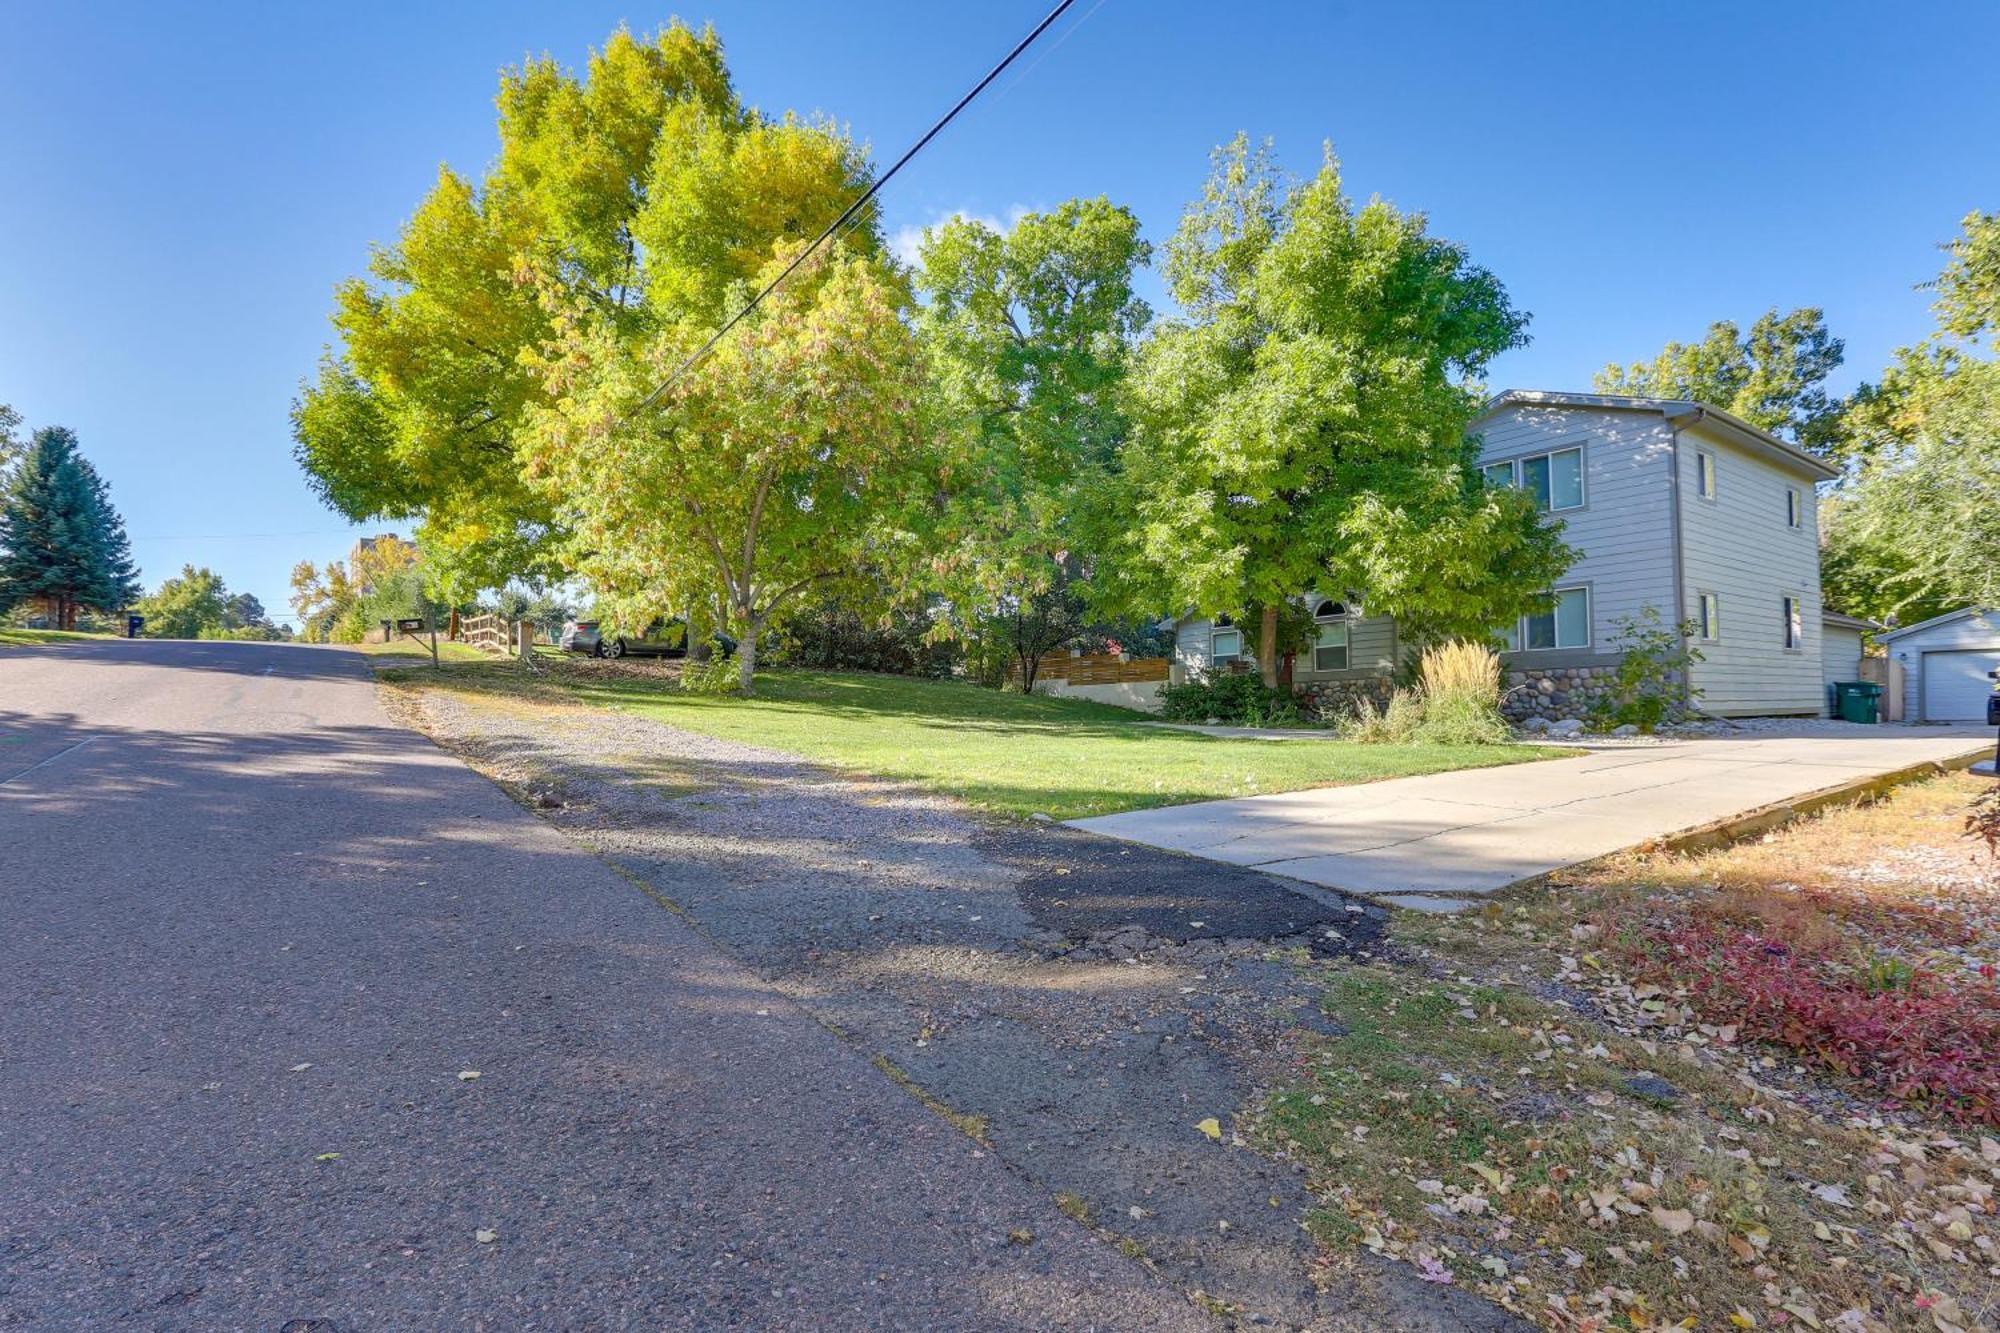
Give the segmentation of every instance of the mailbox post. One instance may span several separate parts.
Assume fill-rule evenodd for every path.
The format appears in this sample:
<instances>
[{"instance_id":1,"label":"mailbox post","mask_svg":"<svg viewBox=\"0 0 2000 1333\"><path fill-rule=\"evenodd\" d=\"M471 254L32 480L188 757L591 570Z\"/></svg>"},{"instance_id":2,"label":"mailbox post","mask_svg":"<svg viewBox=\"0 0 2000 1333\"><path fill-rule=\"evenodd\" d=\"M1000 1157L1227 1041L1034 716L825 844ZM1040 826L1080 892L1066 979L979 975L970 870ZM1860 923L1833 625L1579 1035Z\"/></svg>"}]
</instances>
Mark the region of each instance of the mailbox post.
<instances>
[{"instance_id":1,"label":"mailbox post","mask_svg":"<svg viewBox=\"0 0 2000 1333\"><path fill-rule=\"evenodd\" d=\"M398 634L409 637L415 637L428 631L430 652L434 669L438 668L439 662L435 625L428 611L424 617L398 619L395 623Z\"/></svg>"}]
</instances>

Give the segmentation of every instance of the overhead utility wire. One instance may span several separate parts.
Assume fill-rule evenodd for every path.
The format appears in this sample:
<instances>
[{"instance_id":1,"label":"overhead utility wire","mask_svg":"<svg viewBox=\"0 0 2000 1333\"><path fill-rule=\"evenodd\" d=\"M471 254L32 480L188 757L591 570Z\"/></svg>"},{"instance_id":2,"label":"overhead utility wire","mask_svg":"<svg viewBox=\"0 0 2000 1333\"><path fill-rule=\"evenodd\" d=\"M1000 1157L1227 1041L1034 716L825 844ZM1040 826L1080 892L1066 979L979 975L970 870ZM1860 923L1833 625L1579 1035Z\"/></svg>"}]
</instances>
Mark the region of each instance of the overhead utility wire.
<instances>
[{"instance_id":1,"label":"overhead utility wire","mask_svg":"<svg viewBox=\"0 0 2000 1333\"><path fill-rule=\"evenodd\" d=\"M1074 4L1075 0L1059 0L1052 10L932 126L881 176L775 277L660 384L647 394L626 418L651 408L659 398L832 236L860 212L893 177Z\"/></svg>"}]
</instances>

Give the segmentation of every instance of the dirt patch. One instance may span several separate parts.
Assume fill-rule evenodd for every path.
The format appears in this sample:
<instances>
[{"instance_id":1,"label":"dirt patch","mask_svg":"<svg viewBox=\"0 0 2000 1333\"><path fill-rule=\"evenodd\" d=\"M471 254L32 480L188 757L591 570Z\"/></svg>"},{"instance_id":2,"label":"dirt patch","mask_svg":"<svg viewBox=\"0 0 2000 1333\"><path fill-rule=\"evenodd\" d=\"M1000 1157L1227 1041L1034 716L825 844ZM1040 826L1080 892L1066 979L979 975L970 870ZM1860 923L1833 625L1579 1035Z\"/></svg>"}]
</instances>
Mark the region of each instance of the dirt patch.
<instances>
[{"instance_id":1,"label":"dirt patch","mask_svg":"<svg viewBox=\"0 0 2000 1333\"><path fill-rule=\"evenodd\" d=\"M1510 1317L1464 1292L1419 1282L1398 1266L1329 1267L1302 1225L1316 1202L1299 1165L1255 1150L1239 1130L1239 1113L1289 1078L1310 1045L1339 1030L1317 1003L1329 969L1378 957L1386 916L1380 908L1264 875L1042 825L976 819L952 802L896 785L834 774L775 751L679 732L647 720L591 708L521 708L466 694L391 686L394 708L686 915L1023 1175L1130 1259L1152 1265L1225 1320L1252 1327L1475 1329L1515 1327Z\"/></svg>"}]
</instances>

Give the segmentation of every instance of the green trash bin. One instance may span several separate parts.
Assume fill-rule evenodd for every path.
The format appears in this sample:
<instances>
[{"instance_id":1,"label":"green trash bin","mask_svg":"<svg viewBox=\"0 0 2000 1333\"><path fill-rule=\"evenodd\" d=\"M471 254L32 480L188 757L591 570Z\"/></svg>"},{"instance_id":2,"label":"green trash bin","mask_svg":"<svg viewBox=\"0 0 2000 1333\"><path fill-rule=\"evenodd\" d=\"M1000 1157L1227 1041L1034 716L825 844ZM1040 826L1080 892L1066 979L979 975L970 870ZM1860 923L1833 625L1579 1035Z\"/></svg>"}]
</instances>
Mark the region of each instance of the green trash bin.
<instances>
[{"instance_id":1,"label":"green trash bin","mask_svg":"<svg viewBox=\"0 0 2000 1333\"><path fill-rule=\"evenodd\" d=\"M1837 708L1840 718L1847 721L1866 724L1879 724L1881 685L1871 682L1835 682Z\"/></svg>"}]
</instances>

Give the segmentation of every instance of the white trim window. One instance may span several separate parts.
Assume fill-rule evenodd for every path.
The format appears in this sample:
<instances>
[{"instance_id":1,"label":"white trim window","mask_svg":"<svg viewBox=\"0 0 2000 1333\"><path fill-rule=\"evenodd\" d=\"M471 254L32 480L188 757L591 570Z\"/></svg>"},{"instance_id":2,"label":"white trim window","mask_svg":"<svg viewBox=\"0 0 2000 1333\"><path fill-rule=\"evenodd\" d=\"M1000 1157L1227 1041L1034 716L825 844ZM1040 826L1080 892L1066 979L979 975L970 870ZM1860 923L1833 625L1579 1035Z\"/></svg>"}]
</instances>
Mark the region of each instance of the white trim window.
<instances>
[{"instance_id":1,"label":"white trim window","mask_svg":"<svg viewBox=\"0 0 2000 1333\"><path fill-rule=\"evenodd\" d=\"M1700 592L1699 597L1698 619L1700 639L1705 642L1719 642L1720 626L1719 595L1711 592Z\"/></svg>"},{"instance_id":2,"label":"white trim window","mask_svg":"<svg viewBox=\"0 0 2000 1333\"><path fill-rule=\"evenodd\" d=\"M1349 609L1345 603L1329 599L1318 601L1314 609L1315 633L1313 649L1313 671L1318 672L1346 671L1350 664Z\"/></svg>"},{"instance_id":3,"label":"white trim window","mask_svg":"<svg viewBox=\"0 0 2000 1333\"><path fill-rule=\"evenodd\" d=\"M1788 487L1786 491L1786 510L1788 527L1795 529L1802 529L1804 512L1802 492L1796 487Z\"/></svg>"},{"instance_id":4,"label":"white trim window","mask_svg":"<svg viewBox=\"0 0 2000 1333\"><path fill-rule=\"evenodd\" d=\"M1789 595L1782 597L1783 635L1783 645L1788 650L1800 650L1804 647L1802 601L1799 597Z\"/></svg>"},{"instance_id":5,"label":"white trim window","mask_svg":"<svg viewBox=\"0 0 2000 1333\"><path fill-rule=\"evenodd\" d=\"M1210 660L1213 667L1218 670L1226 669L1243 656L1241 631L1230 616L1217 616L1211 624Z\"/></svg>"},{"instance_id":6,"label":"white trim window","mask_svg":"<svg viewBox=\"0 0 2000 1333\"><path fill-rule=\"evenodd\" d=\"M1717 499L1717 464L1715 454L1708 450L1696 450L1696 489L1698 497L1710 501Z\"/></svg>"},{"instance_id":7,"label":"white trim window","mask_svg":"<svg viewBox=\"0 0 2000 1333\"><path fill-rule=\"evenodd\" d=\"M1579 445L1507 461L1485 465L1480 471L1488 484L1498 486L1517 485L1530 492L1541 512L1560 512L1584 507L1586 500L1583 446Z\"/></svg>"},{"instance_id":8,"label":"white trim window","mask_svg":"<svg viewBox=\"0 0 2000 1333\"><path fill-rule=\"evenodd\" d=\"M1590 594L1587 585L1553 589L1551 607L1546 611L1524 617L1523 643L1528 650L1571 649L1590 647Z\"/></svg>"}]
</instances>

